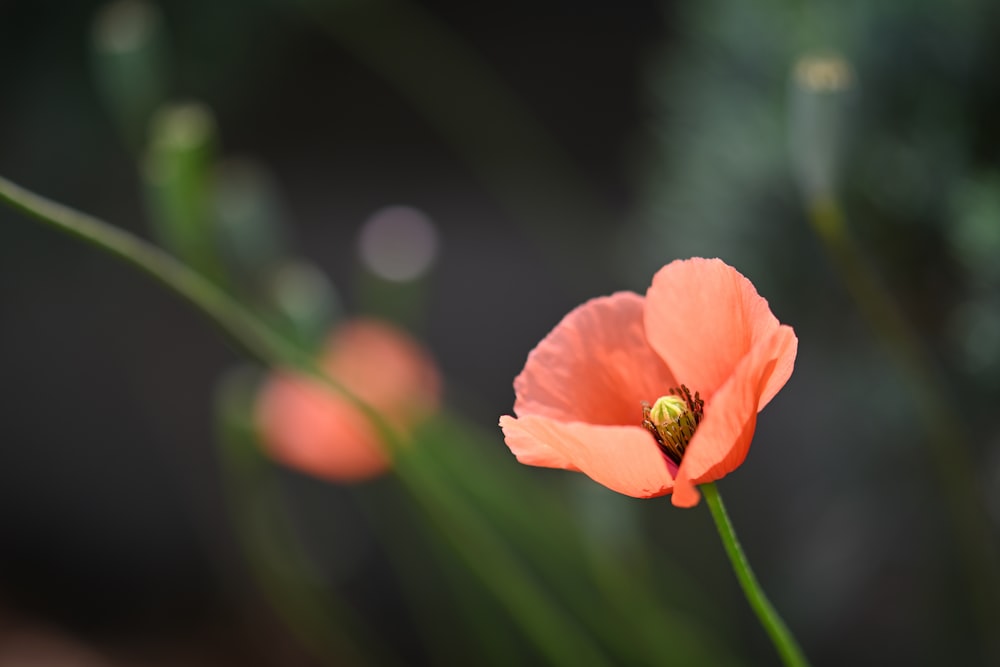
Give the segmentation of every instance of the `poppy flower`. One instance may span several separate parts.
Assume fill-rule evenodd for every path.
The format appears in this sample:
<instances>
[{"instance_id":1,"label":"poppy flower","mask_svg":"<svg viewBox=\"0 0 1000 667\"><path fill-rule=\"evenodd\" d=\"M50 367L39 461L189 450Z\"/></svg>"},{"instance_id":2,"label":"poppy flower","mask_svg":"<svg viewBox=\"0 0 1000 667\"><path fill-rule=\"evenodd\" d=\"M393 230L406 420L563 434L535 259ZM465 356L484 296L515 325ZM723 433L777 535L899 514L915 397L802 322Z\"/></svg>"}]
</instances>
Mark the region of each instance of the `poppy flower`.
<instances>
[{"instance_id":1,"label":"poppy flower","mask_svg":"<svg viewBox=\"0 0 1000 667\"><path fill-rule=\"evenodd\" d=\"M749 280L719 259L695 258L670 263L657 272L645 296L627 291L593 299L572 310L529 354L525 367L515 380L514 416L499 418L508 446L522 464L581 471L604 486L625 495L646 498L671 494L674 506L694 507L701 497L695 485L715 481L737 468L745 460L755 428L757 414L787 381L793 369L798 340L790 326L780 324Z\"/></svg>"},{"instance_id":2,"label":"poppy flower","mask_svg":"<svg viewBox=\"0 0 1000 667\"><path fill-rule=\"evenodd\" d=\"M361 411L347 399L315 380L287 371L278 371L268 378L258 395L256 406L256 421L264 448L271 457L288 466L331 481L350 482L372 478L387 470L391 461L375 428ZM348 391L375 410L404 437L439 406L441 382L435 365L427 352L406 334L390 325L372 319L355 319L335 329L326 342L320 361L321 368Z\"/></svg>"}]
</instances>

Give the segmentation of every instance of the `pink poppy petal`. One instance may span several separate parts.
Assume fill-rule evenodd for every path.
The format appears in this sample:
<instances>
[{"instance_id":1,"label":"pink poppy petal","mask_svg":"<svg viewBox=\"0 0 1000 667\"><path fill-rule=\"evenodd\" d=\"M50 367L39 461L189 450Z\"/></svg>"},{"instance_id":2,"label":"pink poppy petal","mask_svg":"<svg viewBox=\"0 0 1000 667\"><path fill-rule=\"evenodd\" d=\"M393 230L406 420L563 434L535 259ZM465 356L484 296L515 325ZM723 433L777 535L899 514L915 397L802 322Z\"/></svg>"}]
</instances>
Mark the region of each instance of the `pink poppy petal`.
<instances>
[{"instance_id":1,"label":"pink poppy petal","mask_svg":"<svg viewBox=\"0 0 1000 667\"><path fill-rule=\"evenodd\" d=\"M764 408L787 382L793 371L797 352L798 340L792 329L786 325L781 325L780 330L788 330L778 337L779 346L775 350L776 354L774 368L766 381L761 393L757 408L758 412Z\"/></svg>"},{"instance_id":2,"label":"pink poppy petal","mask_svg":"<svg viewBox=\"0 0 1000 667\"><path fill-rule=\"evenodd\" d=\"M665 495L671 492L673 483L670 464L648 432L638 426L601 426L575 422L567 423L544 417L530 415L516 418L502 417L501 422L507 443L520 462L581 471L597 482L617 492L637 498L646 498Z\"/></svg>"},{"instance_id":3,"label":"pink poppy petal","mask_svg":"<svg viewBox=\"0 0 1000 667\"><path fill-rule=\"evenodd\" d=\"M340 325L326 343L322 363L325 371L358 398L404 429L418 416L430 413L437 409L440 400L441 382L435 363L426 350L407 334L391 325L369 318L357 318Z\"/></svg>"},{"instance_id":4,"label":"pink poppy petal","mask_svg":"<svg viewBox=\"0 0 1000 667\"><path fill-rule=\"evenodd\" d=\"M387 469L390 462L374 429L350 402L313 381L289 374L280 374L271 378L258 396L256 415L262 443L271 457L288 466L331 481L348 482L365 480L377 476Z\"/></svg>"},{"instance_id":5,"label":"pink poppy petal","mask_svg":"<svg viewBox=\"0 0 1000 667\"><path fill-rule=\"evenodd\" d=\"M645 309L645 330L649 342L679 381L708 398L726 382L742 359L756 343L768 337L779 325L764 298L759 295L750 281L733 268L718 259L695 258L671 263L657 272L647 293Z\"/></svg>"},{"instance_id":6,"label":"pink poppy petal","mask_svg":"<svg viewBox=\"0 0 1000 667\"><path fill-rule=\"evenodd\" d=\"M539 415L565 421L576 421L605 425L641 425L643 401L653 402L675 385L674 378L660 358L646 342L643 318L643 297L630 292L620 292L610 296L593 299L572 310L529 354L524 370L514 381L516 398L514 411L517 416Z\"/></svg>"},{"instance_id":7,"label":"pink poppy petal","mask_svg":"<svg viewBox=\"0 0 1000 667\"><path fill-rule=\"evenodd\" d=\"M537 438L533 432L524 428L520 420L512 416L504 415L499 419L499 424L504 434L506 444L520 463L535 466L579 471L567 457L559 450L554 448L541 439Z\"/></svg>"},{"instance_id":8,"label":"pink poppy petal","mask_svg":"<svg viewBox=\"0 0 1000 667\"><path fill-rule=\"evenodd\" d=\"M672 501L677 506L688 507L696 505L700 497L695 485L716 480L737 468L746 458L756 425L756 417L765 400L765 393L777 384L776 392L787 379L797 346L797 339L791 327L781 325L771 336L754 346L737 367L730 379L706 402L704 416L685 454L676 479L676 486Z\"/></svg>"}]
</instances>

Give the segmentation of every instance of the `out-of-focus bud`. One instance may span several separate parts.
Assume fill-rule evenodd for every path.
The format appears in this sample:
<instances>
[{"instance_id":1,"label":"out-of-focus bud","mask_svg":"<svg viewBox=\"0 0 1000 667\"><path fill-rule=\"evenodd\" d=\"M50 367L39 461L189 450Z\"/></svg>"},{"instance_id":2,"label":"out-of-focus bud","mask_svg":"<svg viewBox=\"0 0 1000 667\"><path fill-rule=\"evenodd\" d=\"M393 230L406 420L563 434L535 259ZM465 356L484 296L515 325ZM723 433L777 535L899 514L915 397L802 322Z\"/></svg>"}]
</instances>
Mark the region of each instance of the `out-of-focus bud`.
<instances>
[{"instance_id":1,"label":"out-of-focus bud","mask_svg":"<svg viewBox=\"0 0 1000 667\"><path fill-rule=\"evenodd\" d=\"M240 279L250 281L274 267L288 255L288 240L285 227L287 214L275 177L265 165L248 158L231 158L220 162L216 167L212 181L214 214L217 221L219 237L226 260Z\"/></svg>"},{"instance_id":2,"label":"out-of-focus bud","mask_svg":"<svg viewBox=\"0 0 1000 667\"><path fill-rule=\"evenodd\" d=\"M313 264L299 260L288 260L270 274L266 293L267 305L277 317L279 329L286 333L289 339L300 345L303 349L316 350L320 349L326 333L340 314L340 301L334 286L323 272Z\"/></svg>"},{"instance_id":3,"label":"out-of-focus bud","mask_svg":"<svg viewBox=\"0 0 1000 667\"><path fill-rule=\"evenodd\" d=\"M795 65L791 77L789 100L789 149L794 175L806 200L811 202L832 197L836 190L840 163L846 134L847 109L854 84L854 75L848 62L841 55L810 55L800 58Z\"/></svg>"},{"instance_id":4,"label":"out-of-focus bud","mask_svg":"<svg viewBox=\"0 0 1000 667\"><path fill-rule=\"evenodd\" d=\"M956 308L949 318L948 327L958 360L965 371L973 376L996 383L1000 382L1000 305L995 297L984 296L970 299Z\"/></svg>"},{"instance_id":5,"label":"out-of-focus bud","mask_svg":"<svg viewBox=\"0 0 1000 667\"><path fill-rule=\"evenodd\" d=\"M997 384L1000 380L1000 301L997 297L997 288L1000 282L1000 172L989 171L970 176L957 185L951 193L949 223L945 230L951 252L967 273L964 282L972 288L974 294L950 313L949 328L959 361L967 372L981 381Z\"/></svg>"},{"instance_id":6,"label":"out-of-focus bud","mask_svg":"<svg viewBox=\"0 0 1000 667\"><path fill-rule=\"evenodd\" d=\"M972 282L985 286L995 286L1000 280L1000 201L1000 173L993 172L966 179L953 190L950 203L950 223L946 230L949 243L955 256L972 275Z\"/></svg>"},{"instance_id":7,"label":"out-of-focus bud","mask_svg":"<svg viewBox=\"0 0 1000 667\"><path fill-rule=\"evenodd\" d=\"M237 292L260 310L261 315L292 341L306 349L319 350L339 311L339 298L333 285L324 273L307 261L292 258L289 249L289 235L286 223L287 213L276 179L263 164L249 158L236 158L219 162L212 178L212 202L220 253Z\"/></svg>"},{"instance_id":8,"label":"out-of-focus bud","mask_svg":"<svg viewBox=\"0 0 1000 667\"><path fill-rule=\"evenodd\" d=\"M391 455L376 428L352 402L317 381L291 373L278 371L269 378L259 394L256 409L256 420L265 451L277 461L311 475L338 482L357 482L378 476L391 466ZM334 380L373 409L405 439L439 407L442 382L433 360L421 346L400 330L376 320L358 319L341 324L330 336L321 359L321 367Z\"/></svg>"},{"instance_id":9,"label":"out-of-focus bud","mask_svg":"<svg viewBox=\"0 0 1000 667\"><path fill-rule=\"evenodd\" d=\"M94 73L100 91L129 147L138 153L143 143L149 120L155 109L165 101L167 92L167 39L162 16L158 6L143 0L119 0L104 6L95 17L91 35L91 50Z\"/></svg>"},{"instance_id":10,"label":"out-of-focus bud","mask_svg":"<svg viewBox=\"0 0 1000 667\"><path fill-rule=\"evenodd\" d=\"M216 125L209 108L197 103L184 103L167 106L156 113L151 125L151 135L143 171L147 187L148 203L156 237L166 248L207 277L221 284L225 276L219 252L219 241L210 198L211 169L216 149Z\"/></svg>"}]
</instances>

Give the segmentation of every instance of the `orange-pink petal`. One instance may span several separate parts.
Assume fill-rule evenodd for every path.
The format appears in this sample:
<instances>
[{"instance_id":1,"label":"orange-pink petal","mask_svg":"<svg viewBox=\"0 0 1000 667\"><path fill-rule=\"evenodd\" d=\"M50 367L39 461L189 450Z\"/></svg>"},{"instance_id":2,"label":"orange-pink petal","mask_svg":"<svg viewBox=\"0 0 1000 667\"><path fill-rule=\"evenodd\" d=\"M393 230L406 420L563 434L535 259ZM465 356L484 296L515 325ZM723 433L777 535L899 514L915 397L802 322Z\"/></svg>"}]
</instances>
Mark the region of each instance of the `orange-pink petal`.
<instances>
[{"instance_id":1,"label":"orange-pink petal","mask_svg":"<svg viewBox=\"0 0 1000 667\"><path fill-rule=\"evenodd\" d=\"M376 476L388 468L390 460L377 431L366 416L351 401L316 381L288 372L279 372L270 377L258 395L256 417L264 449L275 459L291 467L333 481L357 481ZM438 406L441 382L434 363L422 347L397 328L372 319L356 319L341 325L330 336L321 360L322 369L349 392L372 408L404 437Z\"/></svg>"},{"instance_id":2,"label":"orange-pink petal","mask_svg":"<svg viewBox=\"0 0 1000 667\"><path fill-rule=\"evenodd\" d=\"M787 379L797 351L797 339L791 327L782 325L767 338L758 342L738 364L733 374L706 403L703 418L686 451L676 478L676 484L672 501L674 505L688 507L696 505L700 497L695 485L719 479L741 465L745 459L754 433L757 413L770 398L765 392L777 392Z\"/></svg>"},{"instance_id":3,"label":"orange-pink petal","mask_svg":"<svg viewBox=\"0 0 1000 667\"><path fill-rule=\"evenodd\" d=\"M340 325L327 342L321 363L326 373L375 410L391 423L402 428L412 425L413 420L437 409L441 391L441 380L434 361L422 346L402 331L386 323L371 318L357 318Z\"/></svg>"},{"instance_id":4,"label":"orange-pink petal","mask_svg":"<svg viewBox=\"0 0 1000 667\"><path fill-rule=\"evenodd\" d=\"M617 492L637 498L646 498L665 495L673 489L673 481L669 463L650 434L639 426L605 426L574 422L565 422L542 416L529 415L516 418L505 416L500 419L507 445L522 463L581 471L597 482Z\"/></svg>"},{"instance_id":5,"label":"orange-pink petal","mask_svg":"<svg viewBox=\"0 0 1000 667\"><path fill-rule=\"evenodd\" d=\"M259 395L257 405L257 422L263 446L271 457L287 466L331 481L350 482L366 480L382 473L389 467L389 460L374 429L350 402L314 381L288 373L272 376Z\"/></svg>"},{"instance_id":6,"label":"orange-pink petal","mask_svg":"<svg viewBox=\"0 0 1000 667\"><path fill-rule=\"evenodd\" d=\"M570 470L579 472L579 470L563 452L537 436L537 432L524 427L526 417L516 418L508 415L500 416L499 424L504 434L506 444L520 463L534 466Z\"/></svg>"},{"instance_id":7,"label":"orange-pink petal","mask_svg":"<svg viewBox=\"0 0 1000 667\"><path fill-rule=\"evenodd\" d=\"M750 281L733 268L718 259L693 258L675 261L660 269L654 277L646 296L645 313L645 332L650 345L660 356L680 383L708 398L730 378L743 357L760 341L769 337L780 326L765 299L759 295ZM766 403L781 385L776 382L766 386L763 391Z\"/></svg>"},{"instance_id":8,"label":"orange-pink petal","mask_svg":"<svg viewBox=\"0 0 1000 667\"><path fill-rule=\"evenodd\" d=\"M660 358L647 343L643 317L643 297L630 292L620 292L610 296L592 299L573 310L547 335L529 355L524 369L514 381L516 398L514 411L517 416L538 415L564 421L576 421L602 425L640 425L642 401L653 402L675 384L673 376Z\"/></svg>"}]
</instances>

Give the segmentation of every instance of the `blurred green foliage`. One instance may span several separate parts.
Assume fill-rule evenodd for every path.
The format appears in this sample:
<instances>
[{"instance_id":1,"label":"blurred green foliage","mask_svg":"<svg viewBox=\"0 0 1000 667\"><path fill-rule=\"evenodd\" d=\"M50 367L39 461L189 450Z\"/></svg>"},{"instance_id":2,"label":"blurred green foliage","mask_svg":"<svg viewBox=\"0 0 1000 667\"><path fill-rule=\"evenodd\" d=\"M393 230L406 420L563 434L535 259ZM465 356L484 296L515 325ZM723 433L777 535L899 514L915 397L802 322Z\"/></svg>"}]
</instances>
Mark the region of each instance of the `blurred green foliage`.
<instances>
[{"instance_id":1,"label":"blurred green foliage","mask_svg":"<svg viewBox=\"0 0 1000 667\"><path fill-rule=\"evenodd\" d=\"M249 56L288 48L289 25L308 26L383 80L452 148L562 276L563 288L572 294L646 285L652 272L674 257L720 256L746 273L799 334L803 349L789 391L762 417L755 448L741 474L725 482L738 526L749 526L747 550L816 664L985 663L940 494L939 473L918 451L925 436L901 378L865 328L806 221L802 191L836 193L868 262L884 277L938 368L943 390L960 404L981 479L995 481L1000 427L994 413L1000 382L1000 132L997 125L1000 8L988 0L790 3L725 0L664 6L666 40L646 65L650 127L639 130L642 158L629 166L639 204L620 223L525 102L431 7L406 3L177 2L163 5L125 0L100 12L93 27L90 64L107 113L145 181L146 206L157 239L301 349L313 350L347 307L324 269L302 255L292 229L297 222L277 174L253 157L229 157L216 115L235 118L247 90L283 76L277 59ZM220 383L220 457L232 507L259 583L302 641L328 656L369 652L378 640L327 642L325 628L358 625L395 638L387 649L441 664L486 659L497 665L541 663L539 649L580 664L591 649L617 664L723 664L734 653L762 663L771 658L706 530L707 516L619 498L572 474L524 469L511 461L496 432L481 432L455 416L429 424L405 474L345 493L273 467L259 456L251 415L255 375L235 374ZM352 306L422 328L433 305L434 281L394 286L357 266L347 269L359 287ZM852 84L834 95L807 89L795 81L797 63L814 57L841 59ZM500 330L525 306L513 293L490 310ZM372 538L388 562L365 568L348 556L367 547ZM69 134L74 125L31 116L32 138L47 126ZM406 612L394 617L380 596L405 598ZM475 402L462 387L449 397L459 407ZM533 632L518 616L555 623ZM232 77L246 59L252 76ZM201 101L221 90L214 111ZM997 507L996 484L984 488ZM30 153L11 142L12 157ZM516 273L521 258L504 259Z\"/></svg>"},{"instance_id":2,"label":"blurred green foliage","mask_svg":"<svg viewBox=\"0 0 1000 667\"><path fill-rule=\"evenodd\" d=\"M950 523L965 520L947 513L948 475L927 458L921 443L939 436L912 427L931 406L911 400L914 378L887 362L909 343L891 340L883 350L872 349L872 334L853 325L862 311L846 300L840 277L808 230L807 210L816 195L838 198L850 233L858 241L855 269L881 274L900 303L919 346L926 348L933 391L957 407L969 432L974 471L964 479L972 494L996 499L996 488L980 485L996 446L997 330L996 236L1000 227L994 174L1000 154L1000 133L991 116L999 97L993 73L1000 56L995 34L1000 26L1000 8L992 2L879 2L745 3L721 1L680 5L671 33L676 37L649 66L648 77L654 106L653 143L640 173L644 187L633 230L624 237L623 250L636 277L648 273L669 257L718 255L745 271L775 305L779 318L787 311L804 344L797 367L820 364L828 376L822 389L799 386L815 402L828 402L830 411L809 410L815 418L797 474L815 475L828 495L809 506L820 515L818 530L833 531L824 517L861 494L872 507L890 508L906 497L917 514L877 510L874 515L854 514L856 540L890 518L923 537L919 540L876 540L865 547L867 565L854 569L857 578L877 587L894 562L904 590L925 613L905 622L920 627L913 655L949 655L949 660L988 662L996 647L981 648L982 632L998 619L976 621L967 606L957 613L947 587L969 588L956 582L964 547L954 545ZM840 61L850 79L837 95L801 86L797 68L808 58ZM848 627L860 632L860 622L841 617L840 628L814 629L817 645L831 647ZM973 529L988 552L995 553L998 531L995 516ZM848 612L855 619L874 613L883 622L904 611L893 604L878 611L861 603ZM831 623L838 613L813 607L817 623ZM887 472L902 464L908 482ZM885 652L883 660L907 660L899 653ZM830 534L821 550L838 551ZM962 447L962 435L954 431L952 446ZM929 499L920 490L936 489Z\"/></svg>"}]
</instances>

